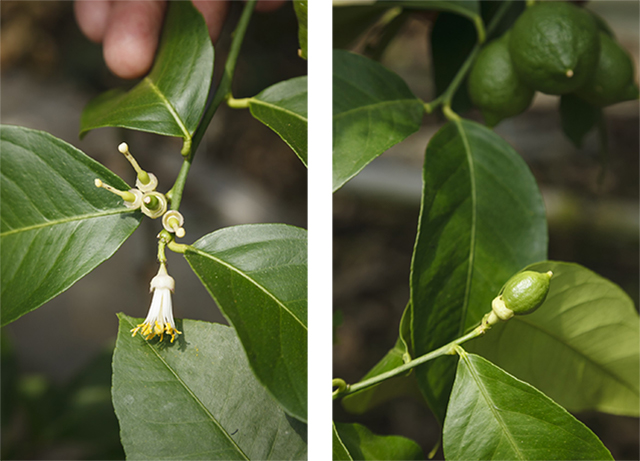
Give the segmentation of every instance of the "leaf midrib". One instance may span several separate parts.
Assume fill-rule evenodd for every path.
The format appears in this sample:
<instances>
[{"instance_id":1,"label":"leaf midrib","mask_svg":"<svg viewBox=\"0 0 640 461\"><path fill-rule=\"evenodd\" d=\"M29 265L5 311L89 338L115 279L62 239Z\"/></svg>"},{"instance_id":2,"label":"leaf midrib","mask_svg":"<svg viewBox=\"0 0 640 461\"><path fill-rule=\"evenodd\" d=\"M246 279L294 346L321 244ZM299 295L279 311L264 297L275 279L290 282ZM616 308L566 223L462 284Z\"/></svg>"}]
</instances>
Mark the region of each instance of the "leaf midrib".
<instances>
[{"instance_id":1,"label":"leaf midrib","mask_svg":"<svg viewBox=\"0 0 640 461\"><path fill-rule=\"evenodd\" d=\"M521 461L526 459L519 449L506 423L504 422L494 406L493 401L490 396L475 368L471 362L467 353L461 353L460 357L466 364L470 374L477 386L487 406L505 435L514 452Z\"/></svg>"},{"instance_id":2,"label":"leaf midrib","mask_svg":"<svg viewBox=\"0 0 640 461\"><path fill-rule=\"evenodd\" d=\"M156 356L162 363L173 375L176 379L193 399L202 409L211 420L228 439L231 443L246 460L250 459L242 450L233 439L229 433L220 424L205 405L201 401L186 384L175 371L149 342L145 340L145 345L151 349ZM135 325L126 318L122 318L128 323L130 327L135 328Z\"/></svg>"},{"instance_id":3,"label":"leaf midrib","mask_svg":"<svg viewBox=\"0 0 640 461\"><path fill-rule=\"evenodd\" d=\"M279 106L259 99L251 98L249 102L252 104L261 105L271 109L283 112L306 123L308 122L308 119L297 113L283 107L284 106Z\"/></svg>"},{"instance_id":4,"label":"leaf midrib","mask_svg":"<svg viewBox=\"0 0 640 461\"><path fill-rule=\"evenodd\" d=\"M126 208L121 208L97 213L73 216L54 220L19 228L13 229L0 233L0 238L6 236L38 229L76 221L80 221L125 213L133 213L133 211Z\"/></svg>"},{"instance_id":5,"label":"leaf midrib","mask_svg":"<svg viewBox=\"0 0 640 461\"><path fill-rule=\"evenodd\" d=\"M188 129L186 127L183 121L172 104L149 77L145 77L144 81L145 80L148 84L152 91L156 94L163 104L167 109L175 120L180 129L183 133L185 139L190 140L192 136Z\"/></svg>"},{"instance_id":6,"label":"leaf midrib","mask_svg":"<svg viewBox=\"0 0 640 461\"><path fill-rule=\"evenodd\" d=\"M306 325L280 300L265 287L258 283L257 281L250 277L241 270L223 260L213 255L192 246L186 250L200 255L228 268L241 276L250 282L272 299L280 308L286 312L307 331L308 329Z\"/></svg>"}]
</instances>

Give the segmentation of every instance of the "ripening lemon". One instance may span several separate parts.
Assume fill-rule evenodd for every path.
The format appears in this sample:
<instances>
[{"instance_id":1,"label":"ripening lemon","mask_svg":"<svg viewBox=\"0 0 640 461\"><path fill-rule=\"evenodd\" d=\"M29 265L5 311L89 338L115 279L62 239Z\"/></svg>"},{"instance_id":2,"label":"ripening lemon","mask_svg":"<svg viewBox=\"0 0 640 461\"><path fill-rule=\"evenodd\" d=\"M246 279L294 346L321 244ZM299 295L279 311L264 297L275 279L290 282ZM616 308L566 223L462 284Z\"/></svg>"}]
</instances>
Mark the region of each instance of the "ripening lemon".
<instances>
[{"instance_id":1,"label":"ripening lemon","mask_svg":"<svg viewBox=\"0 0 640 461\"><path fill-rule=\"evenodd\" d=\"M533 89L549 94L560 94L571 93L584 85L593 74L597 65L600 45L597 23L590 13L572 4L560 1L539 2L524 11L514 24L511 33L509 48L514 67L522 81Z\"/></svg>"},{"instance_id":2,"label":"ripening lemon","mask_svg":"<svg viewBox=\"0 0 640 461\"><path fill-rule=\"evenodd\" d=\"M526 110L531 103L535 92L527 86L523 84L514 71L508 47L509 39L509 32L502 37L487 44L479 54L470 73L467 84L470 97L474 105L480 109L488 126L494 126L503 119L517 115Z\"/></svg>"},{"instance_id":3,"label":"ripening lemon","mask_svg":"<svg viewBox=\"0 0 640 461\"><path fill-rule=\"evenodd\" d=\"M592 78L582 87L575 94L595 106L602 107L624 101L638 98L638 88L634 80L634 67L630 57L624 49L615 40L605 33L600 32L600 52L598 65Z\"/></svg>"}]
</instances>

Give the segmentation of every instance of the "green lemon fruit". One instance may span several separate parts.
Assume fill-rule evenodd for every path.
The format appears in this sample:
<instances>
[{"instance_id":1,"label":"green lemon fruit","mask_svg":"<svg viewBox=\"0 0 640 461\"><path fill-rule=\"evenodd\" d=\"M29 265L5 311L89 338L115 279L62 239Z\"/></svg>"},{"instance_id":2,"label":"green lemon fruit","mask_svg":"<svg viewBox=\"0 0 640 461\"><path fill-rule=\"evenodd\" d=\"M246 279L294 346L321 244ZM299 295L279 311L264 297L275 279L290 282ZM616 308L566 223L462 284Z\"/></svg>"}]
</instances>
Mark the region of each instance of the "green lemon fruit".
<instances>
[{"instance_id":1,"label":"green lemon fruit","mask_svg":"<svg viewBox=\"0 0 640 461\"><path fill-rule=\"evenodd\" d=\"M601 107L632 99L638 99L638 88L634 81L634 68L632 60L625 50L613 39L607 34L600 32L600 52L598 65L594 74L587 84L576 91L576 95L593 105Z\"/></svg>"},{"instance_id":2,"label":"green lemon fruit","mask_svg":"<svg viewBox=\"0 0 640 461\"><path fill-rule=\"evenodd\" d=\"M551 272L543 273L532 271L523 271L513 276L505 285L501 295L506 307L511 310L517 315L527 314L532 312L538 308L544 301L548 293L550 284Z\"/></svg>"},{"instance_id":3,"label":"green lemon fruit","mask_svg":"<svg viewBox=\"0 0 640 461\"><path fill-rule=\"evenodd\" d=\"M572 4L560 1L539 2L524 11L512 26L509 48L514 67L522 81L533 89L549 94L564 94L573 92L586 83L595 70L598 60L600 42L596 20L590 13Z\"/></svg>"},{"instance_id":4,"label":"green lemon fruit","mask_svg":"<svg viewBox=\"0 0 640 461\"><path fill-rule=\"evenodd\" d=\"M470 73L467 83L469 95L474 105L480 109L488 126L494 126L503 119L517 115L525 111L531 103L535 92L523 83L516 74L512 64L508 46L509 40L509 32L500 38L491 42L485 46L479 54Z\"/></svg>"}]
</instances>

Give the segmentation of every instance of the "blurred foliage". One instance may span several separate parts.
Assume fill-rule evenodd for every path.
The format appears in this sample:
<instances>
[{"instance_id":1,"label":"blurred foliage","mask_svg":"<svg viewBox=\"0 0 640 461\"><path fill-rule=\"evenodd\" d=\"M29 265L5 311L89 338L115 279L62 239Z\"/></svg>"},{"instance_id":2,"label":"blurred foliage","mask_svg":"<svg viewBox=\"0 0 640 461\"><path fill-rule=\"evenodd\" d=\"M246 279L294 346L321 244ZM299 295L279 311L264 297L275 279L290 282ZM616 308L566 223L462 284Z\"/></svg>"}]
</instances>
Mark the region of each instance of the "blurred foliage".
<instances>
[{"instance_id":1,"label":"blurred foliage","mask_svg":"<svg viewBox=\"0 0 640 461\"><path fill-rule=\"evenodd\" d=\"M1 356L0 360L2 400L1 425L2 443L0 453L2 459L75 459L98 460L124 459L124 453L120 444L118 423L114 413L110 395L111 379L111 361L112 347L106 348L97 355L68 382L61 384L54 383L43 375L22 372L18 366L15 351L4 329L1 339Z\"/></svg>"}]
</instances>

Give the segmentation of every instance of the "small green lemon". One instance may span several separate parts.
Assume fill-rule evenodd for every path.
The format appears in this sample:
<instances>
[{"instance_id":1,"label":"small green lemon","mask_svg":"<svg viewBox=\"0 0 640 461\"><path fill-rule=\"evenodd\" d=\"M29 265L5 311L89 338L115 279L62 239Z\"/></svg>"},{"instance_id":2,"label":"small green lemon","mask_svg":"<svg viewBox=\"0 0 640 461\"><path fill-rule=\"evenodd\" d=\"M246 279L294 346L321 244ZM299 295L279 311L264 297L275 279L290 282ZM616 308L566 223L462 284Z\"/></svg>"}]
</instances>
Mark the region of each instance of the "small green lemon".
<instances>
[{"instance_id":1,"label":"small green lemon","mask_svg":"<svg viewBox=\"0 0 640 461\"><path fill-rule=\"evenodd\" d=\"M620 45L606 33L600 32L600 50L599 61L595 73L585 86L576 91L576 95L593 105L601 107L632 99L638 99L638 88L634 81L634 67L630 57Z\"/></svg>"},{"instance_id":2,"label":"small green lemon","mask_svg":"<svg viewBox=\"0 0 640 461\"><path fill-rule=\"evenodd\" d=\"M480 109L488 126L494 126L503 119L517 115L525 111L531 103L535 92L527 86L523 84L516 74L512 64L508 46L509 40L509 32L502 37L487 44L479 54L470 73L467 84L470 98L474 105Z\"/></svg>"},{"instance_id":3,"label":"small green lemon","mask_svg":"<svg viewBox=\"0 0 640 461\"><path fill-rule=\"evenodd\" d=\"M543 273L532 271L523 271L513 276L505 285L501 295L506 307L511 310L517 315L527 314L532 312L538 308L544 301L548 293L550 284L551 272Z\"/></svg>"},{"instance_id":4,"label":"small green lemon","mask_svg":"<svg viewBox=\"0 0 640 461\"><path fill-rule=\"evenodd\" d=\"M597 22L590 13L574 5L561 1L549 1L536 3L523 12L514 24L511 33L509 48L514 67L522 81L533 89L549 94L564 94L572 92L583 86L592 75L597 65L600 45Z\"/></svg>"}]
</instances>

